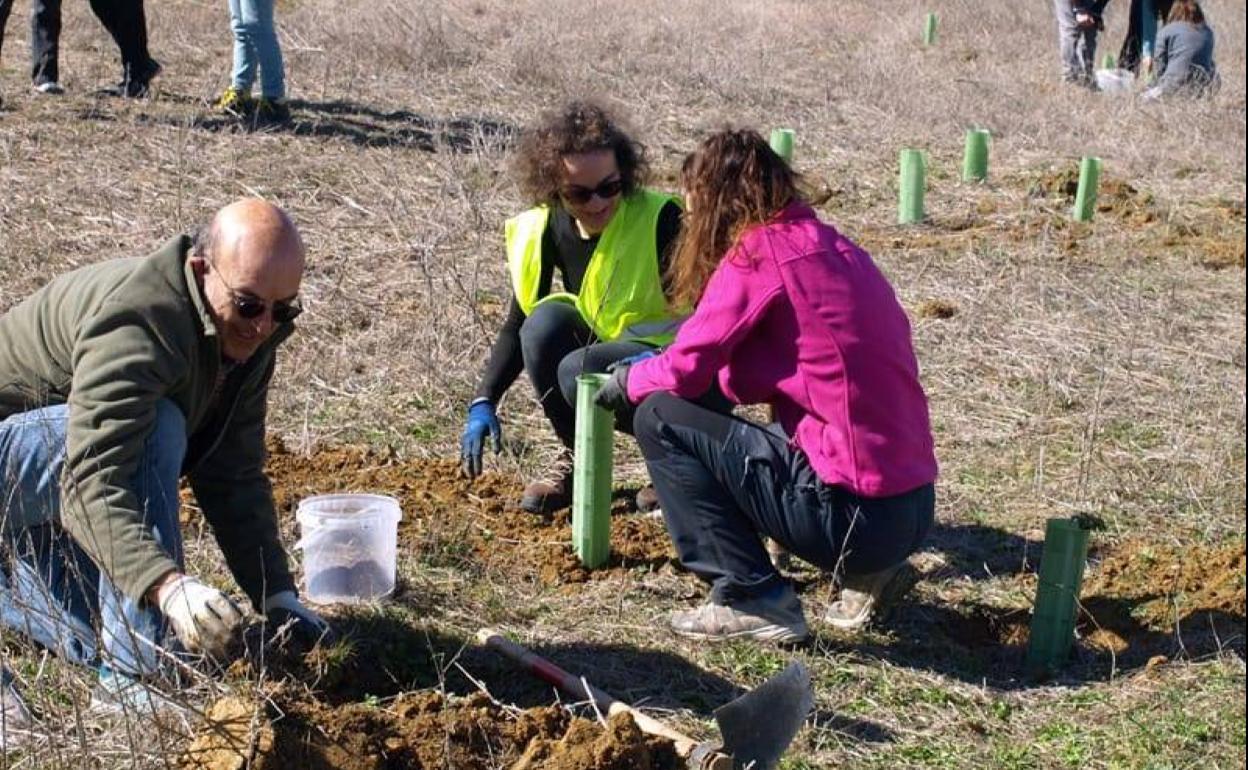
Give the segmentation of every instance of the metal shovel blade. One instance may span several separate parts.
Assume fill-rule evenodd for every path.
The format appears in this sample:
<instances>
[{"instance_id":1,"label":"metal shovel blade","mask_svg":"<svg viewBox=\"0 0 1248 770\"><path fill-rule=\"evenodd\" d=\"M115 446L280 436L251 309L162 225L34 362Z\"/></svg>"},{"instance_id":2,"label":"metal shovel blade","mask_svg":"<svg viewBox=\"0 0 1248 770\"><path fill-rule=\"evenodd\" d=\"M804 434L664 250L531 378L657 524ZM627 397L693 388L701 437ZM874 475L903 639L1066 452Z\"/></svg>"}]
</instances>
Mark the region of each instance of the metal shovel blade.
<instances>
[{"instance_id":1,"label":"metal shovel blade","mask_svg":"<svg viewBox=\"0 0 1248 770\"><path fill-rule=\"evenodd\" d=\"M733 757L737 767L747 770L771 770L782 756L813 707L813 695L809 670L799 661L794 661L783 671L750 692L715 710L714 715L719 728L725 751Z\"/></svg>"}]
</instances>

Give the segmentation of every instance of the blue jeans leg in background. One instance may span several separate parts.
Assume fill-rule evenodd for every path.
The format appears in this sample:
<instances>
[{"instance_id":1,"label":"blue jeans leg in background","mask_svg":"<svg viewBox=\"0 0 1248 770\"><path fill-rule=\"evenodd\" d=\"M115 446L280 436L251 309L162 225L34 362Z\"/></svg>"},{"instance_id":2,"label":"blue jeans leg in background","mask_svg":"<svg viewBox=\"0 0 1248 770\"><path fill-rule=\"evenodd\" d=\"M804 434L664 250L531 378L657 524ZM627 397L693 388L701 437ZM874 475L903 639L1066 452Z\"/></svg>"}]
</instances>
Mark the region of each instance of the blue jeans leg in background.
<instances>
[{"instance_id":1,"label":"blue jeans leg in background","mask_svg":"<svg viewBox=\"0 0 1248 770\"><path fill-rule=\"evenodd\" d=\"M0 509L7 513L2 537L6 557L0 582L0 623L39 642L70 660L85 665L102 665L135 676L156 674L160 655L156 646L166 638L166 626L158 610L125 597L61 527L60 473L64 463L68 407L61 404L16 415L0 423ZM179 566L183 563L182 539L178 521L178 480L186 446L185 419L172 401L159 401L155 428L147 440L133 482L134 491L144 505L144 522L157 542ZM101 634L94 633L97 618Z\"/></svg>"},{"instance_id":2,"label":"blue jeans leg in background","mask_svg":"<svg viewBox=\"0 0 1248 770\"><path fill-rule=\"evenodd\" d=\"M234 70L232 76L232 86L241 93L249 93L256 79L257 67L261 77L261 96L271 99L280 99L285 97L283 58L274 25L274 0L229 0L229 6L234 43Z\"/></svg>"}]
</instances>

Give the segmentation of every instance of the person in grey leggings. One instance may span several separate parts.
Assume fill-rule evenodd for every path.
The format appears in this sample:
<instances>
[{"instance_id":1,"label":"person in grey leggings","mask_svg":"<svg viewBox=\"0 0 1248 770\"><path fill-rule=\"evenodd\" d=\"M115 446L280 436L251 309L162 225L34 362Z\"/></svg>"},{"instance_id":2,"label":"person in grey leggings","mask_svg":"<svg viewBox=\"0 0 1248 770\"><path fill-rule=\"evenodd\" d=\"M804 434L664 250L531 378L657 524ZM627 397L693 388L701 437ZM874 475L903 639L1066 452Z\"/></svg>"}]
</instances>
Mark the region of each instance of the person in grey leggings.
<instances>
[{"instance_id":1,"label":"person in grey leggings","mask_svg":"<svg viewBox=\"0 0 1248 770\"><path fill-rule=\"evenodd\" d=\"M1093 71L1098 32L1103 28L1103 9L1109 0L1053 0L1057 21L1063 81L1095 88Z\"/></svg>"}]
</instances>

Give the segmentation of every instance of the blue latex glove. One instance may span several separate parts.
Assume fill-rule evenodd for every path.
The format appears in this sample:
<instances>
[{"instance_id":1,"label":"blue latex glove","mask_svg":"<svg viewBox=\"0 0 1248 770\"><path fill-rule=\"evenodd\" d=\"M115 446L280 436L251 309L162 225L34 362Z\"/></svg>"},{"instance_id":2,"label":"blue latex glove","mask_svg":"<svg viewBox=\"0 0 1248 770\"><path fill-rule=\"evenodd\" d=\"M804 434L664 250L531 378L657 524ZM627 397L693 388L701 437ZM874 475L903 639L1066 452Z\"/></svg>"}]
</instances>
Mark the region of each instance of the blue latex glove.
<instances>
[{"instance_id":1,"label":"blue latex glove","mask_svg":"<svg viewBox=\"0 0 1248 770\"><path fill-rule=\"evenodd\" d=\"M660 355L663 349L657 348L653 348L622 358L606 367L608 372L613 372L617 367L626 366L630 366L640 361Z\"/></svg>"},{"instance_id":2,"label":"blue latex glove","mask_svg":"<svg viewBox=\"0 0 1248 770\"><path fill-rule=\"evenodd\" d=\"M481 474L483 465L482 457L484 440L487 433L492 437L494 454L501 452L501 428L494 405L488 401L484 400L473 403L469 408L467 422L461 438L461 458L469 478L475 478Z\"/></svg>"}]
</instances>

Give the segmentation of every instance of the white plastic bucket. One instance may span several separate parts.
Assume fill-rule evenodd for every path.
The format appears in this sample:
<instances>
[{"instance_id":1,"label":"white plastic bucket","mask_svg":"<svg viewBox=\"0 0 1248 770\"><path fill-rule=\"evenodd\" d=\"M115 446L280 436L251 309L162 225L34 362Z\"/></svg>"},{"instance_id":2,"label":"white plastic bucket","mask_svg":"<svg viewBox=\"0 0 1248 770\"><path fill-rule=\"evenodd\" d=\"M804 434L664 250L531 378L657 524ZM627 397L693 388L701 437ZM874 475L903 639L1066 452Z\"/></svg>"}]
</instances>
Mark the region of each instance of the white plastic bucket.
<instances>
[{"instance_id":1,"label":"white plastic bucket","mask_svg":"<svg viewBox=\"0 0 1248 770\"><path fill-rule=\"evenodd\" d=\"M1122 69L1101 69L1096 71L1095 75L1097 86L1102 92L1111 93L1120 93L1130 91L1134 84L1134 75L1130 70Z\"/></svg>"},{"instance_id":2,"label":"white plastic bucket","mask_svg":"<svg viewBox=\"0 0 1248 770\"><path fill-rule=\"evenodd\" d=\"M300 539L294 547L302 550L306 598L315 603L361 603L379 599L393 592L396 572L397 524L401 517L400 505L394 497L370 494L330 494L305 498L297 507L296 518L300 526Z\"/></svg>"}]
</instances>

